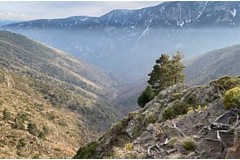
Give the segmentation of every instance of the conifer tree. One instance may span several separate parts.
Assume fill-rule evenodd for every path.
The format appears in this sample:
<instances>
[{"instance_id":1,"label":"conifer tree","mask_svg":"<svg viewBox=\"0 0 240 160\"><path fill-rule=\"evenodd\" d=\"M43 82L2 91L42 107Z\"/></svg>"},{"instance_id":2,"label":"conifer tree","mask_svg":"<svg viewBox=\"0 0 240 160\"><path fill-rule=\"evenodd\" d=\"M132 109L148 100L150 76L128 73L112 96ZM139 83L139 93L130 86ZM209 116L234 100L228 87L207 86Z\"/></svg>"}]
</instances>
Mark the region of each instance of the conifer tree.
<instances>
[{"instance_id":1,"label":"conifer tree","mask_svg":"<svg viewBox=\"0 0 240 160\"><path fill-rule=\"evenodd\" d=\"M161 91L170 86L174 85L178 83L183 83L185 77L183 71L185 67L184 66L182 62L183 58L183 54L179 52L176 53L176 54L172 56L172 59L169 59L169 56L166 54L162 54L160 58L156 60L156 64L154 65L153 70L148 76L150 76L148 82L150 86L147 87L138 98L138 102L139 106L144 107L144 105L152 99L153 99L152 95L156 95ZM150 93L154 91L154 94Z\"/></svg>"},{"instance_id":2,"label":"conifer tree","mask_svg":"<svg viewBox=\"0 0 240 160\"><path fill-rule=\"evenodd\" d=\"M169 71L168 62L169 64L169 56L166 54L162 54L160 58L156 60L156 65L154 65L153 70L148 76L150 76L150 80L149 78L148 82L151 86L153 89L155 93L159 93L158 92L166 87L168 82L168 77L165 75L168 75Z\"/></svg>"},{"instance_id":3,"label":"conifer tree","mask_svg":"<svg viewBox=\"0 0 240 160\"><path fill-rule=\"evenodd\" d=\"M144 107L146 103L147 103L153 99L154 97L155 96L153 91L151 87L149 86L146 87L146 88L139 97L137 103L138 101L138 105L141 107Z\"/></svg>"},{"instance_id":4,"label":"conifer tree","mask_svg":"<svg viewBox=\"0 0 240 160\"><path fill-rule=\"evenodd\" d=\"M172 83L170 84L173 85L174 85L178 83L183 83L185 77L183 71L185 67L182 62L181 62L183 58L183 54L182 53L178 51L175 55L172 56L172 60L169 62L171 73L171 78L170 78Z\"/></svg>"}]
</instances>

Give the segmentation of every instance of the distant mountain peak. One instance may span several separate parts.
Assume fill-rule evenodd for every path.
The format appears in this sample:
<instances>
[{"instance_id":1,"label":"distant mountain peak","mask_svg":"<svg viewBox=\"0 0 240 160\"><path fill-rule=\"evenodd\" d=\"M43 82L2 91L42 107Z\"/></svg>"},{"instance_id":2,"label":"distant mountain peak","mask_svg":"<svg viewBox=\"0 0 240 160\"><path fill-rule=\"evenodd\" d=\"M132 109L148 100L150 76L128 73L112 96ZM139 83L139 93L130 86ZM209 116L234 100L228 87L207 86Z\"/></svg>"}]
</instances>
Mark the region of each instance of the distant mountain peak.
<instances>
[{"instance_id":1,"label":"distant mountain peak","mask_svg":"<svg viewBox=\"0 0 240 160\"><path fill-rule=\"evenodd\" d=\"M77 16L59 19L45 20L37 20L12 24L6 25L1 28L26 35L33 39L52 45L60 49L68 52L105 69L118 74L122 77L132 76L127 80L142 78L151 68L152 62L158 57L160 53L166 52L171 54L177 50L185 52L186 59L191 58L195 55L214 49L230 45L239 42L240 38L237 35L240 25L240 1L173 1L161 3L155 6L132 10L119 9L113 10L99 17ZM135 57L139 58L135 61ZM128 72L135 72L130 74Z\"/></svg>"}]
</instances>

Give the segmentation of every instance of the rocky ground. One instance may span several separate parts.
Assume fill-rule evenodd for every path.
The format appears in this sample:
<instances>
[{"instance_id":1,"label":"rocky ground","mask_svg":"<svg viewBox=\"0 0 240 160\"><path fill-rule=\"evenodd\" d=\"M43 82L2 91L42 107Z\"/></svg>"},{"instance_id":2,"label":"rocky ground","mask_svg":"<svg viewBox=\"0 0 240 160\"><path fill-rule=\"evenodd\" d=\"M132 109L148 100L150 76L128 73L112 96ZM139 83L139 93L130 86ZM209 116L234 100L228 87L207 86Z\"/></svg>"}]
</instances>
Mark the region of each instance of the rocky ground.
<instances>
[{"instance_id":1,"label":"rocky ground","mask_svg":"<svg viewBox=\"0 0 240 160\"><path fill-rule=\"evenodd\" d=\"M223 77L204 86L190 87L180 84L178 84L160 92L158 96L143 108L131 113L121 121L116 124L104 135L95 142L89 143L84 147L79 149L74 158L165 158L163 159L172 158L240 158L240 143L239 134L240 136L239 118L240 110L234 109L228 111L224 110L223 96L226 91L240 84L240 78L230 77ZM185 114L180 108L188 108Z\"/></svg>"}]
</instances>

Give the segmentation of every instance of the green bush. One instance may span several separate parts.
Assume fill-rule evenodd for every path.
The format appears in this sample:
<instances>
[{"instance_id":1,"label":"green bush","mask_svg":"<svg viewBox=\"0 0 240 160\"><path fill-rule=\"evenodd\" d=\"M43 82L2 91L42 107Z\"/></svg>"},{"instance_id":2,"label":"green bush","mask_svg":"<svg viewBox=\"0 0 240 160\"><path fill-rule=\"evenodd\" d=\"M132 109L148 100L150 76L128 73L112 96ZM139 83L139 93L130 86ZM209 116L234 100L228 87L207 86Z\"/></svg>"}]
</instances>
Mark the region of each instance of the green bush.
<instances>
[{"instance_id":1,"label":"green bush","mask_svg":"<svg viewBox=\"0 0 240 160\"><path fill-rule=\"evenodd\" d=\"M28 126L28 132L33 135L38 136L39 136L39 131L36 124L34 123L29 123Z\"/></svg>"},{"instance_id":2,"label":"green bush","mask_svg":"<svg viewBox=\"0 0 240 160\"><path fill-rule=\"evenodd\" d=\"M45 139L46 138L46 134L42 131L41 131L38 136L40 139Z\"/></svg>"},{"instance_id":3,"label":"green bush","mask_svg":"<svg viewBox=\"0 0 240 160\"><path fill-rule=\"evenodd\" d=\"M85 159L96 158L100 158L95 156L97 155L95 155L96 149L99 144L96 142L90 142L92 143L88 143L85 147L80 148L77 152L77 154L72 158L77 159Z\"/></svg>"},{"instance_id":4,"label":"green bush","mask_svg":"<svg viewBox=\"0 0 240 160\"><path fill-rule=\"evenodd\" d=\"M136 138L137 137L141 135L143 129L142 128L139 124L138 124L134 125L134 126L132 130L132 136Z\"/></svg>"},{"instance_id":5,"label":"green bush","mask_svg":"<svg viewBox=\"0 0 240 160\"><path fill-rule=\"evenodd\" d=\"M132 143L128 143L124 145L125 150L129 151L133 150L133 144Z\"/></svg>"},{"instance_id":6,"label":"green bush","mask_svg":"<svg viewBox=\"0 0 240 160\"><path fill-rule=\"evenodd\" d=\"M21 139L18 141L17 148L18 149L25 147L26 145L25 139Z\"/></svg>"},{"instance_id":7,"label":"green bush","mask_svg":"<svg viewBox=\"0 0 240 160\"><path fill-rule=\"evenodd\" d=\"M163 115L163 120L173 119L177 117L178 115L182 115L187 113L188 112L188 108L189 108L192 106L186 102L182 101L175 101L173 105L170 107L165 109L163 112L162 117Z\"/></svg>"},{"instance_id":8,"label":"green bush","mask_svg":"<svg viewBox=\"0 0 240 160\"><path fill-rule=\"evenodd\" d=\"M137 102L140 107L144 107L146 104L147 103L153 99L155 95L151 87L149 86L146 87L146 88L141 94L138 98Z\"/></svg>"},{"instance_id":9,"label":"green bush","mask_svg":"<svg viewBox=\"0 0 240 160\"><path fill-rule=\"evenodd\" d=\"M41 139L46 139L46 137L49 133L49 128L47 126L43 126L42 131L39 131L39 133L38 137Z\"/></svg>"},{"instance_id":10,"label":"green bush","mask_svg":"<svg viewBox=\"0 0 240 160\"><path fill-rule=\"evenodd\" d=\"M237 107L240 108L240 87L235 87L225 92L224 97L224 108L227 110L231 108Z\"/></svg>"},{"instance_id":11,"label":"green bush","mask_svg":"<svg viewBox=\"0 0 240 160\"><path fill-rule=\"evenodd\" d=\"M25 129L24 122L26 119L27 121L27 115L25 113L21 112L17 114L15 120L15 124L14 128L19 129Z\"/></svg>"},{"instance_id":12,"label":"green bush","mask_svg":"<svg viewBox=\"0 0 240 160\"><path fill-rule=\"evenodd\" d=\"M183 148L188 151L194 151L195 150L197 146L195 141L190 138L186 138L182 143Z\"/></svg>"},{"instance_id":13,"label":"green bush","mask_svg":"<svg viewBox=\"0 0 240 160\"><path fill-rule=\"evenodd\" d=\"M6 120L11 120L11 113L5 109L4 108L3 115L3 119Z\"/></svg>"}]
</instances>

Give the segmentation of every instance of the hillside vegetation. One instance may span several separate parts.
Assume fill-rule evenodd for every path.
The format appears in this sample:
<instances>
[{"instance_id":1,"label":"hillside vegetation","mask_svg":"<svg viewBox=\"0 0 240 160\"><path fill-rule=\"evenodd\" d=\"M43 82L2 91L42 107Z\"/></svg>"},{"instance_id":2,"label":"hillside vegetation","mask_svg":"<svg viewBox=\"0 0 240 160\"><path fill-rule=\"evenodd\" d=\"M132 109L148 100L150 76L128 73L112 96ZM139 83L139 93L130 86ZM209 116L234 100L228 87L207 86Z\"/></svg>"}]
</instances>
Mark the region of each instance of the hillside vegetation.
<instances>
[{"instance_id":1,"label":"hillside vegetation","mask_svg":"<svg viewBox=\"0 0 240 160\"><path fill-rule=\"evenodd\" d=\"M121 114L116 107L110 104L109 100L115 96L116 91L115 87L118 83L113 76L85 63L78 60L60 51L30 40L23 36L8 32L0 32L0 107L1 139L0 143L1 147L0 158L61 158L72 157L78 147L91 140L110 127L112 123L119 119Z\"/></svg>"},{"instance_id":2,"label":"hillside vegetation","mask_svg":"<svg viewBox=\"0 0 240 160\"><path fill-rule=\"evenodd\" d=\"M79 146L83 145L87 141L95 137L97 134L84 125L83 117L78 114L63 108L61 109L51 104L43 95L28 84L31 80L19 76L11 72L1 69L0 70L0 124L1 128L0 135L0 158L62 158L71 157ZM79 138L80 136L84 138Z\"/></svg>"}]
</instances>

